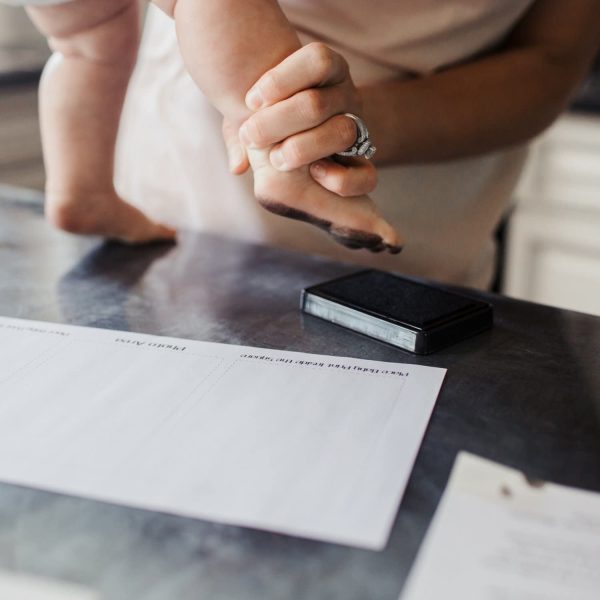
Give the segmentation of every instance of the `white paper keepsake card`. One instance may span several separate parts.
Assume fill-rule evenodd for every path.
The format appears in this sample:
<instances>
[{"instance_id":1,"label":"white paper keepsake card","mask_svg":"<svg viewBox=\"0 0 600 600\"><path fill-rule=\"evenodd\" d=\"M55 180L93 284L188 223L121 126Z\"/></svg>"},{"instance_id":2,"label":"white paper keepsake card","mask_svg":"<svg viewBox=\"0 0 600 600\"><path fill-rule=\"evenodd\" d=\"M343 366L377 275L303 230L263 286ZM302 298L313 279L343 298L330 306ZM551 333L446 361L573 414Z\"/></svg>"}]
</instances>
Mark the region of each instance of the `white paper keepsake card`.
<instances>
[{"instance_id":1,"label":"white paper keepsake card","mask_svg":"<svg viewBox=\"0 0 600 600\"><path fill-rule=\"evenodd\" d=\"M374 549L384 548L445 374L445 369L219 344L130 333L0 318L0 477L2 481L136 507Z\"/></svg>"}]
</instances>

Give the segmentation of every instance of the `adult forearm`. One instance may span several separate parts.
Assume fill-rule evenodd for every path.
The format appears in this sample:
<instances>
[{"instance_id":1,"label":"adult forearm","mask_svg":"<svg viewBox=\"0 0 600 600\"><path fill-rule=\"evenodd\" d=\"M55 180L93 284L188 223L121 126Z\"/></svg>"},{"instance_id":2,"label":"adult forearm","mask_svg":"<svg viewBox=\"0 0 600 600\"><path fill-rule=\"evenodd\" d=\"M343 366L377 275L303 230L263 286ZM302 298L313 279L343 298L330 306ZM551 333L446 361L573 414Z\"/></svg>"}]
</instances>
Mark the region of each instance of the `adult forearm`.
<instances>
[{"instance_id":1,"label":"adult forearm","mask_svg":"<svg viewBox=\"0 0 600 600\"><path fill-rule=\"evenodd\" d=\"M527 141L548 126L563 110L598 50L600 39L600 0L538 0L506 39L503 46L490 54L424 78L392 82L363 89L365 113L379 150L377 157L381 163L411 163L444 160L489 152Z\"/></svg>"},{"instance_id":2,"label":"adult forearm","mask_svg":"<svg viewBox=\"0 0 600 600\"><path fill-rule=\"evenodd\" d=\"M566 106L577 81L582 75L582 69L575 70L558 60L534 50L525 48L502 53L423 78L384 83L362 89L366 118L378 148L378 163L414 163L440 161L485 153L525 142L538 134L552 122Z\"/></svg>"}]
</instances>

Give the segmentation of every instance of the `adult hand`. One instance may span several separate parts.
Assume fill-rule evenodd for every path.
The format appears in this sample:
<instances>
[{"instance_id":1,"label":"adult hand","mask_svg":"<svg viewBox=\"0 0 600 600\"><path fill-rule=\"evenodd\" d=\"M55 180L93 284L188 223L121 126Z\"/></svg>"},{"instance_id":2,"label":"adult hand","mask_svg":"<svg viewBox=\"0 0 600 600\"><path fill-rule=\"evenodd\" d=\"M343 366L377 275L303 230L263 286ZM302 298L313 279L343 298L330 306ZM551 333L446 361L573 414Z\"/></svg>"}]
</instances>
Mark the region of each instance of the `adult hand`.
<instances>
[{"instance_id":1,"label":"adult hand","mask_svg":"<svg viewBox=\"0 0 600 600\"><path fill-rule=\"evenodd\" d=\"M361 97L351 78L346 60L323 43L312 43L300 49L262 76L249 91L246 97L247 106L255 112L239 129L239 140L243 145L252 148L271 148L270 159L274 167L283 171L293 170L309 164L314 179L328 190L343 196L355 196L369 193L376 187L377 175L374 166L367 160L354 158L341 160L329 159L333 154L345 150L355 142L357 134L355 122L342 114L348 112L360 115L362 111ZM224 136L228 146L232 173L242 173L248 168L247 160L233 128L224 122Z\"/></svg>"}]
</instances>

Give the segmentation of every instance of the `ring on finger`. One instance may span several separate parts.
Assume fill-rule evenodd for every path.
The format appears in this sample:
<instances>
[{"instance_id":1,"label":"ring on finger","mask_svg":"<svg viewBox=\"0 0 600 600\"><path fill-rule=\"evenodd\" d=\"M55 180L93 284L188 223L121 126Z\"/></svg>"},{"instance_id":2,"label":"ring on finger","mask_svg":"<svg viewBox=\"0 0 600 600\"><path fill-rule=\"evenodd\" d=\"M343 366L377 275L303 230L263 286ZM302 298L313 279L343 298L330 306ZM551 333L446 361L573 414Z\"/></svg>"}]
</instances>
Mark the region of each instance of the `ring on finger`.
<instances>
[{"instance_id":1,"label":"ring on finger","mask_svg":"<svg viewBox=\"0 0 600 600\"><path fill-rule=\"evenodd\" d=\"M335 153L337 154L335 155L347 157L356 156L371 159L374 155L377 149L372 143L370 139L368 130L363 120L353 113L344 113L345 116L351 119L356 124L357 136L354 144L344 151Z\"/></svg>"}]
</instances>

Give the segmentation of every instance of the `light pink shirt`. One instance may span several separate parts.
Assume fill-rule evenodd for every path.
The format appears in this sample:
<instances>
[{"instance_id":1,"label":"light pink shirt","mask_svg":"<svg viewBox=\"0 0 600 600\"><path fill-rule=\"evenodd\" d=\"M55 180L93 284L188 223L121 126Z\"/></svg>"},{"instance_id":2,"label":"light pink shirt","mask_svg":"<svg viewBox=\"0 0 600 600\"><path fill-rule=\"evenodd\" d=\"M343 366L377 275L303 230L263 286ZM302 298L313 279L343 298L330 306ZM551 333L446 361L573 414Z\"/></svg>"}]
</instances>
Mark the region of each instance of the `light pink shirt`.
<instances>
[{"instance_id":1,"label":"light pink shirt","mask_svg":"<svg viewBox=\"0 0 600 600\"><path fill-rule=\"evenodd\" d=\"M253 197L251 175L236 178L228 173L226 154L220 132L221 118L195 86L182 66L172 21L151 7L138 67L132 83L124 116L118 161L119 186L129 199L163 222L316 253L352 262L467 285L487 287L493 271L494 247L492 233L508 206L525 158L525 149L519 148L474 158L438 164L380 169L380 184L373 196L388 220L402 232L408 243L398 257L344 249L312 226L271 215L258 206ZM355 82L361 84L427 74L473 57L497 45L530 6L533 0L286 0L280 4L304 41L324 40L349 60Z\"/></svg>"}]
</instances>

